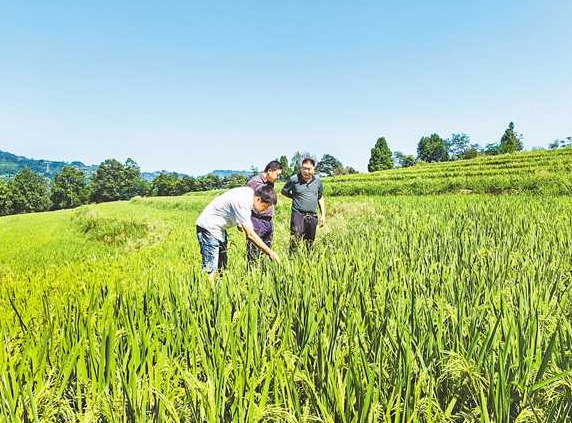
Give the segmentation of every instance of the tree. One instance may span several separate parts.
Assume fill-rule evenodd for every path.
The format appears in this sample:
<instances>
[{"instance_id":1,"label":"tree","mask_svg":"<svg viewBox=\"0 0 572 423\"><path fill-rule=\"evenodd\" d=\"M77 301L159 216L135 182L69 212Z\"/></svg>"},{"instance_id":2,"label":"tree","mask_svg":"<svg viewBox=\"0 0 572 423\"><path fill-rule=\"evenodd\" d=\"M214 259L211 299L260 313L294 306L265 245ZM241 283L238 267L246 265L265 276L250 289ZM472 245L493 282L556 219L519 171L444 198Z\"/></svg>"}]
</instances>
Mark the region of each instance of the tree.
<instances>
[{"instance_id":1,"label":"tree","mask_svg":"<svg viewBox=\"0 0 572 423\"><path fill-rule=\"evenodd\" d=\"M108 159L101 163L92 177L92 200L96 202L102 202L122 200L127 200L137 195L145 195L149 189L149 184L143 179L138 165L131 159L127 159L124 165L114 159Z\"/></svg>"},{"instance_id":2,"label":"tree","mask_svg":"<svg viewBox=\"0 0 572 423\"><path fill-rule=\"evenodd\" d=\"M177 195L182 195L186 193L191 192L199 191L199 186L196 179L192 177L185 175L180 179L178 180L177 187Z\"/></svg>"},{"instance_id":3,"label":"tree","mask_svg":"<svg viewBox=\"0 0 572 423\"><path fill-rule=\"evenodd\" d=\"M467 147L463 153L460 157L462 160L475 158L481 154L482 153L482 149L479 144L475 143Z\"/></svg>"},{"instance_id":4,"label":"tree","mask_svg":"<svg viewBox=\"0 0 572 423\"><path fill-rule=\"evenodd\" d=\"M457 160L463 157L465 153L470 146L470 138L467 134L463 133L456 134L452 134L451 137L447 141L449 148L449 153L452 160Z\"/></svg>"},{"instance_id":5,"label":"tree","mask_svg":"<svg viewBox=\"0 0 572 423\"><path fill-rule=\"evenodd\" d=\"M122 189L123 173L124 169L122 164L118 161L114 159L107 159L98 166L92 177L92 200L98 203L101 202L115 201L121 199Z\"/></svg>"},{"instance_id":6,"label":"tree","mask_svg":"<svg viewBox=\"0 0 572 423\"><path fill-rule=\"evenodd\" d=\"M282 173L280 179L285 181L286 180L291 177L293 173L288 161L287 157L283 154L278 160L282 167Z\"/></svg>"},{"instance_id":7,"label":"tree","mask_svg":"<svg viewBox=\"0 0 572 423\"><path fill-rule=\"evenodd\" d=\"M245 186L248 180L248 177L244 175L237 173L230 175L223 178L222 183L222 187L226 189L229 189L238 187Z\"/></svg>"},{"instance_id":8,"label":"tree","mask_svg":"<svg viewBox=\"0 0 572 423\"><path fill-rule=\"evenodd\" d=\"M412 155L406 155L399 151L397 151L393 153L394 162L398 167L407 168L405 167L410 167L415 165L415 157Z\"/></svg>"},{"instance_id":9,"label":"tree","mask_svg":"<svg viewBox=\"0 0 572 423\"><path fill-rule=\"evenodd\" d=\"M179 184L179 179L176 173L162 172L152 180L152 191L153 195L162 196L169 196L178 195L180 187Z\"/></svg>"},{"instance_id":10,"label":"tree","mask_svg":"<svg viewBox=\"0 0 572 423\"><path fill-rule=\"evenodd\" d=\"M329 154L324 154L320 160L317 165L317 171L322 174L326 176L330 176L339 175L344 173L344 167L342 163L338 159L333 156Z\"/></svg>"},{"instance_id":11,"label":"tree","mask_svg":"<svg viewBox=\"0 0 572 423\"><path fill-rule=\"evenodd\" d=\"M391 169L393 166L392 154L384 137L379 137L374 147L371 151L370 159L368 165L368 171L373 172L387 169Z\"/></svg>"},{"instance_id":12,"label":"tree","mask_svg":"<svg viewBox=\"0 0 572 423\"><path fill-rule=\"evenodd\" d=\"M27 168L18 173L14 178L11 184L12 202L12 211L15 213L24 213L45 211L49 209L51 203L48 183L47 179Z\"/></svg>"},{"instance_id":13,"label":"tree","mask_svg":"<svg viewBox=\"0 0 572 423\"><path fill-rule=\"evenodd\" d=\"M223 188L222 179L214 174L208 174L208 175L197 178L197 184L199 187L199 191L207 191L212 190L219 189Z\"/></svg>"},{"instance_id":14,"label":"tree","mask_svg":"<svg viewBox=\"0 0 572 423\"><path fill-rule=\"evenodd\" d=\"M419 142L417 147L418 159L429 163L432 162L437 162L446 161L449 159L448 146L447 142L434 132L430 137L422 137Z\"/></svg>"},{"instance_id":15,"label":"tree","mask_svg":"<svg viewBox=\"0 0 572 423\"><path fill-rule=\"evenodd\" d=\"M549 144L549 149L554 149L570 147L572 146L572 136L570 136L565 139L557 139L553 141L553 142Z\"/></svg>"},{"instance_id":16,"label":"tree","mask_svg":"<svg viewBox=\"0 0 572 423\"><path fill-rule=\"evenodd\" d=\"M523 150L522 135L516 135L514 128L514 123L510 122L508 127L505 132L501 138L499 148L499 154L508 154Z\"/></svg>"},{"instance_id":17,"label":"tree","mask_svg":"<svg viewBox=\"0 0 572 423\"><path fill-rule=\"evenodd\" d=\"M138 195L145 195L150 187L147 181L143 178L138 164L130 158L128 158L123 167L124 169L121 190L120 189L121 199L126 200Z\"/></svg>"},{"instance_id":18,"label":"tree","mask_svg":"<svg viewBox=\"0 0 572 423\"><path fill-rule=\"evenodd\" d=\"M250 179L251 178L259 174L260 173L259 168L253 165L253 166L250 167L249 173L247 177Z\"/></svg>"},{"instance_id":19,"label":"tree","mask_svg":"<svg viewBox=\"0 0 572 423\"><path fill-rule=\"evenodd\" d=\"M6 181L0 178L0 216L7 215L12 213L12 198L11 185L11 181Z\"/></svg>"},{"instance_id":20,"label":"tree","mask_svg":"<svg viewBox=\"0 0 572 423\"><path fill-rule=\"evenodd\" d=\"M484 149L484 154L487 155L492 156L500 154L500 147L499 143L490 143L486 145Z\"/></svg>"},{"instance_id":21,"label":"tree","mask_svg":"<svg viewBox=\"0 0 572 423\"><path fill-rule=\"evenodd\" d=\"M86 203L88 199L88 193L86 180L84 172L71 166L65 166L60 173L56 174L51 192L52 209L64 209L76 207Z\"/></svg>"},{"instance_id":22,"label":"tree","mask_svg":"<svg viewBox=\"0 0 572 423\"><path fill-rule=\"evenodd\" d=\"M316 164L317 162L316 157L310 153L306 152L300 152L298 151L292 156L291 160L290 167L292 171L292 174L296 174L300 172L301 163L304 159L308 158L312 159Z\"/></svg>"}]
</instances>

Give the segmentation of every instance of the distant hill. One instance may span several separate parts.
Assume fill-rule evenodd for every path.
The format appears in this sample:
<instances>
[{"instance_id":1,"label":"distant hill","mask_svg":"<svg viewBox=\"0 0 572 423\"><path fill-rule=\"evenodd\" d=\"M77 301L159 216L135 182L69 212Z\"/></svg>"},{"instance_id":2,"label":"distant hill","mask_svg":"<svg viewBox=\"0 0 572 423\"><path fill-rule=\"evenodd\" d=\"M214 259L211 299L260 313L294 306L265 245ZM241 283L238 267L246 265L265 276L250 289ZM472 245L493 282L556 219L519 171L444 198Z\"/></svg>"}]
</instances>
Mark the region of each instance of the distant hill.
<instances>
[{"instance_id":1,"label":"distant hill","mask_svg":"<svg viewBox=\"0 0 572 423\"><path fill-rule=\"evenodd\" d=\"M14 176L23 169L28 168L35 172L51 179L62 170L64 166L71 166L83 171L89 176L97 169L98 165L87 165L80 161L65 162L63 161L54 161L39 159L33 159L0 150L0 178L10 178ZM223 170L215 170L211 173L221 178L237 174L248 176L249 171ZM148 172L142 172L143 179L150 181L163 172L168 172L165 170L160 171ZM174 172L181 177L187 175L180 173Z\"/></svg>"},{"instance_id":2,"label":"distant hill","mask_svg":"<svg viewBox=\"0 0 572 423\"><path fill-rule=\"evenodd\" d=\"M251 172L247 171L233 170L215 170L209 173L212 174L221 178L222 178L234 175L249 176Z\"/></svg>"},{"instance_id":3,"label":"distant hill","mask_svg":"<svg viewBox=\"0 0 572 423\"><path fill-rule=\"evenodd\" d=\"M79 161L68 162L60 161L54 161L39 159L32 159L6 152L0 150L0 177L9 178L14 176L23 169L28 168L35 172L50 178L52 178L61 171L64 166L72 166L89 174L93 173L96 170L97 166L91 165L87 165Z\"/></svg>"}]
</instances>

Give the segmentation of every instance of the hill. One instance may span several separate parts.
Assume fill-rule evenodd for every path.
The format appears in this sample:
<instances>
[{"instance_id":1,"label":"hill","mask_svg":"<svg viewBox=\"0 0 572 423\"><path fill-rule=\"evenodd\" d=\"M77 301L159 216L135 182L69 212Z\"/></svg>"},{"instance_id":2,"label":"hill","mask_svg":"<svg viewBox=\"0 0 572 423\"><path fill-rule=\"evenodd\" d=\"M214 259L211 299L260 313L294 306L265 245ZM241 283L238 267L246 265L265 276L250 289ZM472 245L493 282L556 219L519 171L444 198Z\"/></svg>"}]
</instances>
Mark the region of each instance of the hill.
<instances>
[{"instance_id":1,"label":"hill","mask_svg":"<svg viewBox=\"0 0 572 423\"><path fill-rule=\"evenodd\" d=\"M66 162L62 161L54 161L39 159L33 159L7 152L0 150L0 177L9 178L14 176L23 169L28 168L35 172L47 177L52 178L61 171L64 166L71 166L81 170L88 174L93 173L98 166L92 165L87 165L79 161Z\"/></svg>"},{"instance_id":2,"label":"hill","mask_svg":"<svg viewBox=\"0 0 572 423\"><path fill-rule=\"evenodd\" d=\"M0 178L9 178L14 177L17 173L26 168L30 168L31 170L48 178L53 179L57 173L61 172L64 166L71 166L83 171L89 176L97 169L98 165L87 165L80 161L64 162L66 161L53 161L42 159L33 159L0 150ZM249 171L229 170L215 170L210 173L222 178L236 174L245 175L249 175ZM163 172L169 172L165 170L160 171L146 172L142 172L142 177L150 182L156 177ZM187 176L186 174L174 172L180 177Z\"/></svg>"},{"instance_id":3,"label":"hill","mask_svg":"<svg viewBox=\"0 0 572 423\"><path fill-rule=\"evenodd\" d=\"M562 195L572 194L572 148L564 148L559 150L527 152L495 156L484 156L469 160L417 165L409 168L395 169L371 173L326 178L326 192L330 195L418 195L452 193L528 193Z\"/></svg>"}]
</instances>

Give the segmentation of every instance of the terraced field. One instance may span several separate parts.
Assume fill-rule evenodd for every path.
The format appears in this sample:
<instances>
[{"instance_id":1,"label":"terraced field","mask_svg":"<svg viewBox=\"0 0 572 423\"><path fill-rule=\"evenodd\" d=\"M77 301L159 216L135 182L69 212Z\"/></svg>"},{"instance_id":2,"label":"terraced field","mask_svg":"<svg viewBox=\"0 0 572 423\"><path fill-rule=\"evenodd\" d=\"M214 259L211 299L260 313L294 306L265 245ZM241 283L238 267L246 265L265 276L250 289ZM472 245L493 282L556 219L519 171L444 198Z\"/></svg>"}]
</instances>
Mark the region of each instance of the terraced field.
<instances>
[{"instance_id":1,"label":"terraced field","mask_svg":"<svg viewBox=\"0 0 572 423\"><path fill-rule=\"evenodd\" d=\"M527 152L518 154L484 157L470 160L419 165L414 167L363 174L336 177L328 180L327 191L330 195L418 195L452 193L525 193L555 195L572 195L572 147L554 151Z\"/></svg>"}]
</instances>

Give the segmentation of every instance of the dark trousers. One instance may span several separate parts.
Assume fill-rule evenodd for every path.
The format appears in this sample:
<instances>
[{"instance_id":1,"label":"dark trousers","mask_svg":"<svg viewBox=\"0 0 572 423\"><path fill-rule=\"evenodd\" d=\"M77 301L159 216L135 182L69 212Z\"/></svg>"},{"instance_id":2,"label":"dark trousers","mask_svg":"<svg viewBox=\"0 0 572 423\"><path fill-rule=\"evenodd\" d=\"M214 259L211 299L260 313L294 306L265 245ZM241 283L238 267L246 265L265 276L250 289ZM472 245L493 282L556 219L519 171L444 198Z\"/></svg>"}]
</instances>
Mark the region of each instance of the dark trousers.
<instances>
[{"instance_id":1,"label":"dark trousers","mask_svg":"<svg viewBox=\"0 0 572 423\"><path fill-rule=\"evenodd\" d=\"M294 210L292 210L290 226L291 235L290 252L292 253L296 251L301 240L305 241L307 248L311 245L315 239L318 220L316 213L304 213Z\"/></svg>"},{"instance_id":2,"label":"dark trousers","mask_svg":"<svg viewBox=\"0 0 572 423\"><path fill-rule=\"evenodd\" d=\"M254 230L256 233L269 248L273 247L272 246L273 234L273 223L271 218L264 218L264 219L253 216L252 215L251 220L253 224ZM255 262L259 258L262 253L255 244L248 240L247 243L247 262L249 265Z\"/></svg>"}]
</instances>

